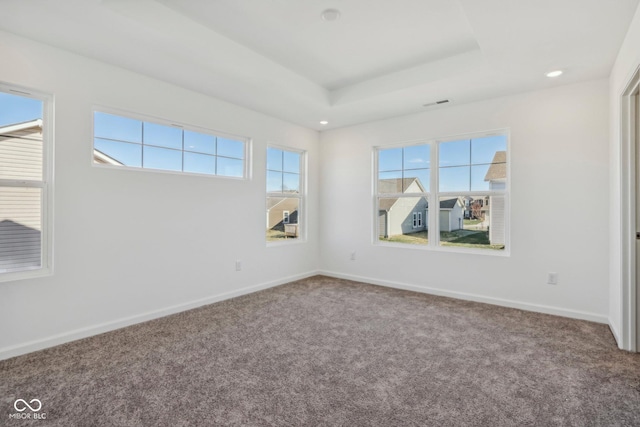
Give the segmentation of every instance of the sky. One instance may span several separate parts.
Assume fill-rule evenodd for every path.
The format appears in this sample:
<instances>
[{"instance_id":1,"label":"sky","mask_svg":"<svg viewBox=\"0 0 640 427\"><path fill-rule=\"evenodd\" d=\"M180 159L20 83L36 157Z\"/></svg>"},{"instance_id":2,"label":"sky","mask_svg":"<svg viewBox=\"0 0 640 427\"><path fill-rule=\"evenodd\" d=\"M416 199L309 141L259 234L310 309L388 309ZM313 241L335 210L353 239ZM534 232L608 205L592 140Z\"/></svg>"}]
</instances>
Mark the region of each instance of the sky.
<instances>
[{"instance_id":1,"label":"sky","mask_svg":"<svg viewBox=\"0 0 640 427\"><path fill-rule=\"evenodd\" d=\"M25 122L43 118L43 101L22 96L21 96L0 92L0 126L5 126L11 124Z\"/></svg>"},{"instance_id":2,"label":"sky","mask_svg":"<svg viewBox=\"0 0 640 427\"><path fill-rule=\"evenodd\" d=\"M483 180L497 151L506 151L506 136L501 135L486 137L444 142L439 143L439 191L443 192L464 191L482 191L489 190L489 183ZM380 150L378 154L378 161L379 179L418 177L428 193L430 184L430 170L431 164L429 144L419 145Z\"/></svg>"},{"instance_id":3,"label":"sky","mask_svg":"<svg viewBox=\"0 0 640 427\"><path fill-rule=\"evenodd\" d=\"M273 148L267 148L267 192L291 192L300 193L300 153Z\"/></svg>"},{"instance_id":4,"label":"sky","mask_svg":"<svg viewBox=\"0 0 640 427\"><path fill-rule=\"evenodd\" d=\"M244 142L170 126L158 124L100 112L94 112L94 148L127 166L207 174L242 177L244 170Z\"/></svg>"}]
</instances>

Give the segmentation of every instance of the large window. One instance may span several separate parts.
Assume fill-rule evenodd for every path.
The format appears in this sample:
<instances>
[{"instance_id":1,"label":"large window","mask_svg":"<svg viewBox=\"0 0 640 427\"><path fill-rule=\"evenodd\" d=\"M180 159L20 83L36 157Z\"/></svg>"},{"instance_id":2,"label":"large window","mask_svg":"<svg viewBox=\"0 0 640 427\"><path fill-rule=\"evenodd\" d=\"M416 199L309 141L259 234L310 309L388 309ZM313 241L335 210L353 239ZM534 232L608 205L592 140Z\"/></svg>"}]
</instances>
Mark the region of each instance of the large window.
<instances>
[{"instance_id":1,"label":"large window","mask_svg":"<svg viewBox=\"0 0 640 427\"><path fill-rule=\"evenodd\" d=\"M50 126L51 99L47 96L34 93L26 89L0 85L0 280L12 280L45 274L51 271L51 234L50 207L51 203L52 149Z\"/></svg>"},{"instance_id":2,"label":"large window","mask_svg":"<svg viewBox=\"0 0 640 427\"><path fill-rule=\"evenodd\" d=\"M171 171L241 178L246 177L246 165L247 141L243 138L224 136L205 130L188 129L181 125L163 124L95 111L94 116L94 146L93 163L113 166Z\"/></svg>"},{"instance_id":3,"label":"large window","mask_svg":"<svg viewBox=\"0 0 640 427\"><path fill-rule=\"evenodd\" d=\"M504 252L508 243L508 162L507 149L508 141L506 133L493 133L451 140L438 140L403 146L376 149L376 233L378 242L388 242L436 247L489 250L495 252ZM430 230L439 230L435 234Z\"/></svg>"},{"instance_id":4,"label":"large window","mask_svg":"<svg viewBox=\"0 0 640 427\"><path fill-rule=\"evenodd\" d=\"M267 181L266 218L266 238L268 242L274 242L300 238L302 234L301 213L304 208L304 152L288 150L270 146L267 150Z\"/></svg>"}]
</instances>

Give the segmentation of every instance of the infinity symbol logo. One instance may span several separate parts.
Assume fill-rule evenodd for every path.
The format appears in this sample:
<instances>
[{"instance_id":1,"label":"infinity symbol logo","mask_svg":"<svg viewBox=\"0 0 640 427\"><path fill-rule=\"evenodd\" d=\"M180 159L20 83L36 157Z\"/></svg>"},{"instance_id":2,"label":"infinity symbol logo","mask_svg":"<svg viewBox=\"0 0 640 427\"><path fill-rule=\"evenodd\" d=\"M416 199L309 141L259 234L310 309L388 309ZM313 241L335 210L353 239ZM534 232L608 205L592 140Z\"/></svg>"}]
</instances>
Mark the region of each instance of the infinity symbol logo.
<instances>
[{"instance_id":1,"label":"infinity symbol logo","mask_svg":"<svg viewBox=\"0 0 640 427\"><path fill-rule=\"evenodd\" d=\"M28 407L32 412L38 412L42 408L42 404L40 400L36 399L32 399L28 404L24 399L17 399L14 403L14 407L16 411L21 412L25 411ZM37 405L37 408L32 407L29 403L33 404L35 401ZM22 403L21 407L19 407L19 403Z\"/></svg>"}]
</instances>

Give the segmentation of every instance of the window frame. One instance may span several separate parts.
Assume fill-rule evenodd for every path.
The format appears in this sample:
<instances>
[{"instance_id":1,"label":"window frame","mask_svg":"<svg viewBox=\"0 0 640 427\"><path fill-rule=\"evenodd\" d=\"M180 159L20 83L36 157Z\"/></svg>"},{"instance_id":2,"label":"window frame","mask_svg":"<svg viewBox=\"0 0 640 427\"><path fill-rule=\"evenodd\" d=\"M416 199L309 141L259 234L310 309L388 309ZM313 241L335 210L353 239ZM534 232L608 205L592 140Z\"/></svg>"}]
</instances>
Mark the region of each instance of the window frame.
<instances>
[{"instance_id":1,"label":"window frame","mask_svg":"<svg viewBox=\"0 0 640 427\"><path fill-rule=\"evenodd\" d=\"M298 211L297 215L298 221L298 237L294 239L284 239L277 241L270 241L265 238L266 245L267 247L287 245L307 242L307 214L306 209L307 187L307 176L308 164L307 151L293 147L276 144L268 143L265 148L264 170L265 184L265 194L264 205L265 207L269 198L298 198ZM269 170L267 167L267 153L269 148L296 153L300 155L300 174L299 193L294 193L272 192L267 191L267 178Z\"/></svg>"},{"instance_id":2,"label":"window frame","mask_svg":"<svg viewBox=\"0 0 640 427\"><path fill-rule=\"evenodd\" d=\"M0 179L0 187L13 187L40 188L42 191L40 209L41 233L41 267L6 273L0 273L0 282L6 282L48 276L54 274L53 254L54 172L54 105L55 99L53 94L22 86L0 82L0 91L6 93L38 100L43 103L42 118L42 181L31 181L8 179Z\"/></svg>"},{"instance_id":3,"label":"window frame","mask_svg":"<svg viewBox=\"0 0 640 427\"><path fill-rule=\"evenodd\" d=\"M162 173L178 175L187 175L214 178L237 180L251 180L251 167L252 139L249 137L237 135L231 133L183 123L176 121L132 112L116 108L94 105L91 110L91 149L89 155L89 161L93 167L119 170L136 171L141 171L155 173ZM179 129L183 131L191 131L222 138L243 142L244 147L243 152L243 177L173 170L119 165L99 164L94 161L95 137L95 112L113 115L121 117L140 121ZM192 153L189 150L185 151L183 146L181 150L154 145L141 143L142 147L147 146L157 148L164 148L169 150L180 151L184 157L184 153ZM226 156L210 155L217 159L218 157L227 158Z\"/></svg>"},{"instance_id":4,"label":"window frame","mask_svg":"<svg viewBox=\"0 0 640 427\"><path fill-rule=\"evenodd\" d=\"M373 188L372 244L378 246L403 248L407 249L498 256L510 256L511 251L510 232L511 227L510 206L511 184L511 139L510 130L506 128L426 139L413 140L381 145L373 147ZM441 143L493 136L502 135L506 137L506 180L504 190L468 191L439 191L439 149ZM440 198L444 197L473 196L491 196L494 195L505 196L505 240L504 249L500 250L446 246L440 246ZM393 198L423 197L427 199L429 206L437 206L436 215L428 215L426 223L429 230L438 230L433 236L429 234L428 243L424 245L416 245L379 240L378 199ZM379 161L379 151L384 150L409 147L419 145L428 145L430 149L429 177L431 185L422 193L378 193Z\"/></svg>"}]
</instances>

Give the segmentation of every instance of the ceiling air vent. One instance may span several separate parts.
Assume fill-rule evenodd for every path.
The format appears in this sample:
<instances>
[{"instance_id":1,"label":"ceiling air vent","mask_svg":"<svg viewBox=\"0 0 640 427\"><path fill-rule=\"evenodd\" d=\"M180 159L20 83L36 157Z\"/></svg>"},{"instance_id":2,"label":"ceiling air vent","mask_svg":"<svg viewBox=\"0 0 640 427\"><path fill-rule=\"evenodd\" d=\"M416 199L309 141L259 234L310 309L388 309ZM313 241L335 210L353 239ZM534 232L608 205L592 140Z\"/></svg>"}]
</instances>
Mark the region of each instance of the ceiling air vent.
<instances>
[{"instance_id":1,"label":"ceiling air vent","mask_svg":"<svg viewBox=\"0 0 640 427\"><path fill-rule=\"evenodd\" d=\"M425 104L422 106L427 107L428 107L445 104L450 103L450 100L446 99L444 100L442 100Z\"/></svg>"}]
</instances>

